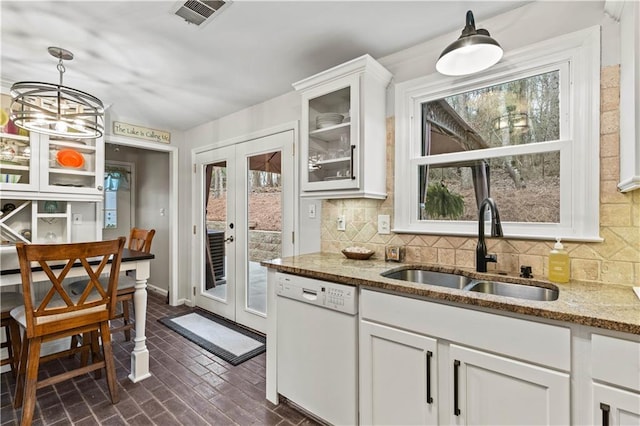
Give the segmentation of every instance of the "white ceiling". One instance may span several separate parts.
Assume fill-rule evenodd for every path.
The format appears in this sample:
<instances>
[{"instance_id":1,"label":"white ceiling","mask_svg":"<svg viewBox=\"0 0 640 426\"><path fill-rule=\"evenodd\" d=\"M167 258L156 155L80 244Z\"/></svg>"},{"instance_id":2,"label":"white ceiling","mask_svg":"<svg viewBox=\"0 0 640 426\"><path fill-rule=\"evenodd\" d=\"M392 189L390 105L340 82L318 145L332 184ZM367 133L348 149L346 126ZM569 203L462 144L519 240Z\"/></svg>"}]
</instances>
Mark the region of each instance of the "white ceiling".
<instances>
[{"instance_id":1,"label":"white ceiling","mask_svg":"<svg viewBox=\"0 0 640 426\"><path fill-rule=\"evenodd\" d=\"M112 113L133 123L168 130L184 130L221 117L293 90L291 83L366 53L379 58L447 33L463 29L466 10L473 10L478 27L482 27L482 20L525 4L518 1L290 1L286 2L237 0L204 27L191 25L172 13L177 1L21 1L0 0L1 26L1 80L4 91L14 82L27 80L57 83L57 60L47 53L47 46L57 46L73 51L75 59L65 64L64 84L97 96L111 109Z\"/></svg>"}]
</instances>

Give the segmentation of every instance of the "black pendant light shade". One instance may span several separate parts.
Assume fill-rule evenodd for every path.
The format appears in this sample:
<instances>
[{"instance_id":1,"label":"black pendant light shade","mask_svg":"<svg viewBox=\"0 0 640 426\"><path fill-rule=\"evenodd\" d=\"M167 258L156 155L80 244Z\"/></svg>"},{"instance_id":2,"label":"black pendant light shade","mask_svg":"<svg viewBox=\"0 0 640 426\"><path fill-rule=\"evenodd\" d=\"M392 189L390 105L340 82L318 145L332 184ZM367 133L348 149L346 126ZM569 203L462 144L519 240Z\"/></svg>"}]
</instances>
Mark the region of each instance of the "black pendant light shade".
<instances>
[{"instance_id":1,"label":"black pendant light shade","mask_svg":"<svg viewBox=\"0 0 640 426\"><path fill-rule=\"evenodd\" d=\"M444 75L457 76L470 74L484 70L497 63L502 57L503 51L498 42L492 38L486 29L475 29L475 23L472 11L468 11L466 15L466 24L459 39L447 46L440 56L436 64L437 71Z\"/></svg>"}]
</instances>

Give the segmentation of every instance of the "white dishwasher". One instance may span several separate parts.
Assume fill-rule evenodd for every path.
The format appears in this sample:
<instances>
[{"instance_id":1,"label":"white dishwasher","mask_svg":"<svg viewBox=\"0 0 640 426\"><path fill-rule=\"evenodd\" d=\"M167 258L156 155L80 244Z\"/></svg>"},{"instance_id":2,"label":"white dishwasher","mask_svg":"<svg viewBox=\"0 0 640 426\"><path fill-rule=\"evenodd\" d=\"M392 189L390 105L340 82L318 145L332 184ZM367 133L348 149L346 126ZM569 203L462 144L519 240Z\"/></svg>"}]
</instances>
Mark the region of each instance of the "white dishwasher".
<instances>
[{"instance_id":1,"label":"white dishwasher","mask_svg":"<svg viewBox=\"0 0 640 426\"><path fill-rule=\"evenodd\" d=\"M277 391L292 402L323 420L336 425L357 425L357 403L358 399L357 380L357 347L358 343L357 326L357 288L288 274L276 273L277 311Z\"/></svg>"}]
</instances>

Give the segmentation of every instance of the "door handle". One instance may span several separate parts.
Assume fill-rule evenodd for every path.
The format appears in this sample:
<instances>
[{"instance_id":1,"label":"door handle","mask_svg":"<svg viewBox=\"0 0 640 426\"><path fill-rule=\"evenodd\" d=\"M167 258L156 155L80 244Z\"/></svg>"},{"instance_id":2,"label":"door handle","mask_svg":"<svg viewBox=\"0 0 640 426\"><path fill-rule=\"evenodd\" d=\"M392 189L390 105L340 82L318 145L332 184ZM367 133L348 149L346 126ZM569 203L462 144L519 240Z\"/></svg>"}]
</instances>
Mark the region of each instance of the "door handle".
<instances>
[{"instance_id":1,"label":"door handle","mask_svg":"<svg viewBox=\"0 0 640 426\"><path fill-rule=\"evenodd\" d=\"M355 145L351 145L350 150L350 159L351 175L351 179L354 180L356 179L354 167L354 151L356 148L356 146Z\"/></svg>"},{"instance_id":2,"label":"door handle","mask_svg":"<svg viewBox=\"0 0 640 426\"><path fill-rule=\"evenodd\" d=\"M230 236L225 239L224 238L224 242L229 243L234 241L234 238L232 234L231 236Z\"/></svg>"},{"instance_id":3,"label":"door handle","mask_svg":"<svg viewBox=\"0 0 640 426\"><path fill-rule=\"evenodd\" d=\"M461 414L461 410L459 408L459 403L458 396L459 390L458 386L459 372L460 361L458 360L454 360L454 410L454 415L458 416Z\"/></svg>"},{"instance_id":4,"label":"door handle","mask_svg":"<svg viewBox=\"0 0 640 426\"><path fill-rule=\"evenodd\" d=\"M426 399L427 403L431 404L433 403L433 399L431 393L431 361L433 354L431 351L427 351L426 358Z\"/></svg>"}]
</instances>

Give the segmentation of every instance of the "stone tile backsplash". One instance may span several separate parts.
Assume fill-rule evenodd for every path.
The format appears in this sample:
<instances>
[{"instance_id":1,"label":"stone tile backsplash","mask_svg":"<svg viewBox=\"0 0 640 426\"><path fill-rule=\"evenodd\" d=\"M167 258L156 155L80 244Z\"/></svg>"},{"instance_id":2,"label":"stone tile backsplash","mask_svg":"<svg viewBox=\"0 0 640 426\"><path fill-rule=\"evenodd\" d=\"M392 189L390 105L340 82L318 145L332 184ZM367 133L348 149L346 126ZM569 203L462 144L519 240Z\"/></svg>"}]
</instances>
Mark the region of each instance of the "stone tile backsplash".
<instances>
[{"instance_id":1,"label":"stone tile backsplash","mask_svg":"<svg viewBox=\"0 0 640 426\"><path fill-rule=\"evenodd\" d=\"M617 189L619 174L619 65L603 68L601 72L600 201L600 235L605 241L597 243L564 243L571 260L571 278L629 285L640 285L640 190L621 194ZM376 258L384 258L384 246L389 245L406 246L406 262L421 262L473 268L475 264L475 250L476 238L409 234L377 235L377 214L389 214L393 218L394 139L395 125L394 118L387 118L387 200L356 199L323 201L321 240L322 252L337 252L351 245L363 246L376 251ZM510 274L518 274L520 265L531 265L534 277L547 278L548 254L554 243L548 241L488 239L487 244L489 252L498 254L498 264L489 264L489 269L504 271ZM335 220L340 213L346 216L347 228L345 232L336 231Z\"/></svg>"}]
</instances>

